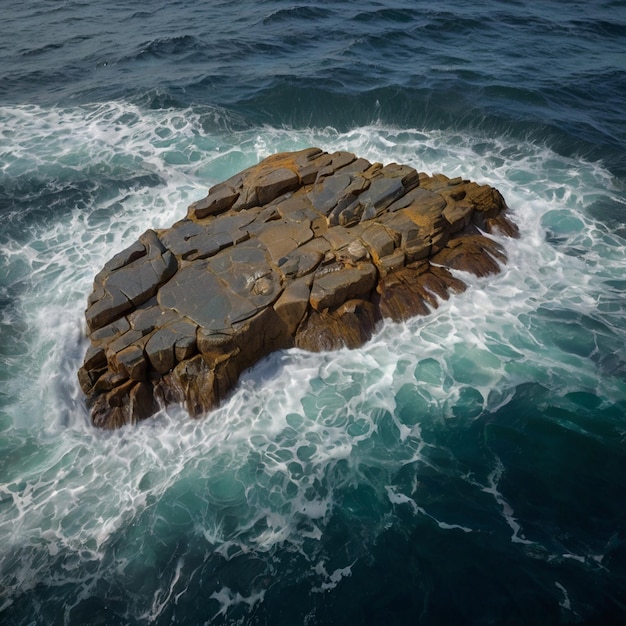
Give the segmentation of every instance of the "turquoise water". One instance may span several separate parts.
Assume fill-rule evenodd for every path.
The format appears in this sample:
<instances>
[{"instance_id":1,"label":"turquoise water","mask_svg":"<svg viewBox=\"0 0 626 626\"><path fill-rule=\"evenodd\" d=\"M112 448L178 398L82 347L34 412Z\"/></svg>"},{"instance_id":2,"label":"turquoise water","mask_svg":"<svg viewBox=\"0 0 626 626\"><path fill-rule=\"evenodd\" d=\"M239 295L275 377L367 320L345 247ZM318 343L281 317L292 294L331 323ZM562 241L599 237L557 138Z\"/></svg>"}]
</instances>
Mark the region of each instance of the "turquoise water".
<instances>
[{"instance_id":1,"label":"turquoise water","mask_svg":"<svg viewBox=\"0 0 626 626\"><path fill-rule=\"evenodd\" d=\"M626 4L482 2L475 6L370 1L361 3L198 3L34 2L5 9L0 27L0 411L0 623L21 624L620 624L626 622L626 149ZM83 313L94 276L108 259L149 227L167 227L212 185L274 152L313 146L329 150L347 149L373 161L407 163L422 171L459 175L496 186L507 200L521 239L502 241L510 260L499 276L484 279L462 276L472 287L423 318L384 326L362 349L317 355L291 350L274 354L244 374L228 403L199 421L176 406L139 425L108 434L91 428L76 376L86 345Z\"/></svg>"}]
</instances>

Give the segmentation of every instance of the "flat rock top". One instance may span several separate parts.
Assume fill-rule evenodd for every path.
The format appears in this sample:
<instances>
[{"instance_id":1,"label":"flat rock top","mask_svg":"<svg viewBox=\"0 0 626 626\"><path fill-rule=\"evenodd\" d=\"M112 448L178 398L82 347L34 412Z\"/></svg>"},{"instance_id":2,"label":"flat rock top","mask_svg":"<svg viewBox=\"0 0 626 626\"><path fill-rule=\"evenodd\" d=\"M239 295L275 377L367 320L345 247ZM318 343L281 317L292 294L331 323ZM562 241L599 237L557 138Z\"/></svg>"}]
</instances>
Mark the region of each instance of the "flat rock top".
<instances>
[{"instance_id":1,"label":"flat rock top","mask_svg":"<svg viewBox=\"0 0 626 626\"><path fill-rule=\"evenodd\" d=\"M96 277L85 314L91 343L78 375L96 425L112 428L148 417L164 405L182 402L193 416L205 413L227 395L242 371L273 350L295 345L310 351L359 346L370 337L381 317L402 320L437 307L438 299L465 288L464 283L445 268L463 270L482 276L498 272L505 257L500 245L484 234L495 230L514 237L517 229L507 218L505 201L496 189L458 178L423 174L406 165L371 163L348 152L327 153L315 147L297 152L276 154L211 188L207 196L188 207L187 216L164 231L147 230L137 242L113 257Z\"/></svg>"}]
</instances>

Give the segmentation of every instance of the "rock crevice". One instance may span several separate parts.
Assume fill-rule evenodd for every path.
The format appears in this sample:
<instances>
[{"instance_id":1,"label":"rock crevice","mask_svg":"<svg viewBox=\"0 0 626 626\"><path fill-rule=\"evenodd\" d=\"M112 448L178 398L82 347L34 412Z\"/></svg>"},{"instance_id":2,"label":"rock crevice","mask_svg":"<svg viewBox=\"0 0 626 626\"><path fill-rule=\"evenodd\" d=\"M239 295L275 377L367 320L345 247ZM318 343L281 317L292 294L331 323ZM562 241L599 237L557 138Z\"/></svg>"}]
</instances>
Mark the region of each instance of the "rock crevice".
<instances>
[{"instance_id":1,"label":"rock crevice","mask_svg":"<svg viewBox=\"0 0 626 626\"><path fill-rule=\"evenodd\" d=\"M164 231L148 230L132 245L112 258L95 278L86 313L90 344L78 376L96 426L113 428L149 417L162 405L181 402L193 416L204 414L226 397L244 370L274 350L295 346L314 351L357 347L370 338L382 317L399 321L431 312L440 299L465 289L465 284L448 270L463 270L482 277L498 272L506 257L503 248L487 234L497 231L510 237L518 234L501 194L491 187L439 174L429 176L405 165L371 163L348 152L327 153L315 147L297 152L277 154L211 188L206 197L189 206L186 217Z\"/></svg>"}]
</instances>

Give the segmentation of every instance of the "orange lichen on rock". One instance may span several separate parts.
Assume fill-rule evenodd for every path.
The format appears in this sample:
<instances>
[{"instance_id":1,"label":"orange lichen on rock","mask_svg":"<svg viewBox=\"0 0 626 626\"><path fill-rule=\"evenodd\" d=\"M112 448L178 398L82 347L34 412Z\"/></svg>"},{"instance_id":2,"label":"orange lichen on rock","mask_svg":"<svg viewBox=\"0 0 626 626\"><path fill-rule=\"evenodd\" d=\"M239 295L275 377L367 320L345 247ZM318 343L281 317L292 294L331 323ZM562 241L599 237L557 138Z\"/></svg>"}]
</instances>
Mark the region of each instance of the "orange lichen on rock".
<instances>
[{"instance_id":1,"label":"orange lichen on rock","mask_svg":"<svg viewBox=\"0 0 626 626\"><path fill-rule=\"evenodd\" d=\"M113 257L96 277L85 314L91 343L78 376L95 425L111 429L149 417L161 406L181 402L193 416L204 414L225 398L243 371L274 350L294 346L315 351L358 346L370 338L383 317L399 321L436 309L439 300L466 288L455 269L483 276L498 272L506 257L501 245L487 235L494 231L516 237L517 229L507 216L507 205L498 190L459 178L450 179L440 174L429 176L406 165L371 163L348 152L327 153L317 148L276 154L212 187L205 198L191 204L186 217L163 231L148 230L131 246Z\"/></svg>"}]
</instances>

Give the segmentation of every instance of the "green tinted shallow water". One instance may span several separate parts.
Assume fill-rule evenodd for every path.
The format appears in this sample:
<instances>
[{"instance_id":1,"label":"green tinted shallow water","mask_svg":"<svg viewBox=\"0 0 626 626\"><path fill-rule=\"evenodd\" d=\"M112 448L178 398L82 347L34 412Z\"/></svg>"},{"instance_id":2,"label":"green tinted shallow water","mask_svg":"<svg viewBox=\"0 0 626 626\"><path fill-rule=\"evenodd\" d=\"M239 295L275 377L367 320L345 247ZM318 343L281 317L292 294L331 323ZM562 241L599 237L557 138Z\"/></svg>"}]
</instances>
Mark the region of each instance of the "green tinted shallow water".
<instances>
[{"instance_id":1,"label":"green tinted shallow water","mask_svg":"<svg viewBox=\"0 0 626 626\"><path fill-rule=\"evenodd\" d=\"M7 596L2 612L19 622L35 611L39 619L80 623L92 614L111 624L194 620L215 623L285 623L306 619L328 624L339 613L358 622L371 615L397 623L424 611L427 624L442 619L498 620L512 610L517 624L540 619L565 622L585 613L613 616L624 569L622 542L625 403L621 263L614 238L579 208L581 196L601 189L603 174L583 173L596 187L572 189L567 201L544 199L552 184L540 160L556 156L528 143L532 188L520 190L507 176L520 164L502 157L502 168L493 172L522 230L521 240L506 242L510 262L494 280L471 280L469 291L444 303L430 316L399 325L387 324L363 349L316 356L295 351L274 355L245 375L229 403L206 419L194 422L177 409L139 426L107 434L90 430L73 374L82 356L81 315L92 275L108 256L150 225L172 223L180 209L203 192L193 162L167 167L165 156L141 160L142 168L160 172L151 188L130 193L123 182L113 200L95 195L93 213L72 209L52 226L34 221L6 246L6 284L17 296L5 310L3 366L9 382L2 439L2 574ZM400 144L394 130L373 127L366 132L328 137L324 132L266 129L254 142L348 148L382 162L430 141L433 161L420 166L427 170L458 170L477 139L470 135L448 147L445 136L405 130ZM153 143L152 119L166 127L170 113L141 113L135 109L131 161ZM127 171L121 148L92 144L92 154ZM205 158L217 179L231 166ZM55 151L44 108L38 114ZM593 257L606 246L612 250L599 265ZM469 177L479 177L483 164L477 157ZM37 382L30 390L23 382L34 374ZM80 125L81 110L67 112ZM265 151L246 156L251 163Z\"/></svg>"}]
</instances>

